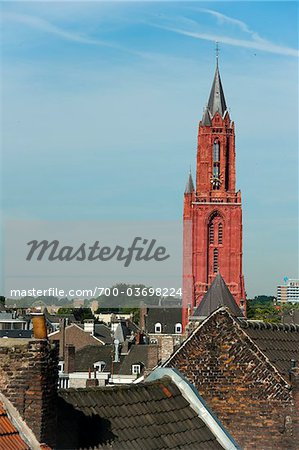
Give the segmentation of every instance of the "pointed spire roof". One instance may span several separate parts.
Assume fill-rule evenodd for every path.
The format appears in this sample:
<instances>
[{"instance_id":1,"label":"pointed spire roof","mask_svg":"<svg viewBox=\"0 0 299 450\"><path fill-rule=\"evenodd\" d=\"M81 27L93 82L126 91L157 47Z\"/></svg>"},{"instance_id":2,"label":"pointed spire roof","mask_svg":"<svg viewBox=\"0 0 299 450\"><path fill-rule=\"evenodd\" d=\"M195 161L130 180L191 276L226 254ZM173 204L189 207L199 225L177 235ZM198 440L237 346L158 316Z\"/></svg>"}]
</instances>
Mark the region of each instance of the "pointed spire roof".
<instances>
[{"instance_id":1,"label":"pointed spire roof","mask_svg":"<svg viewBox=\"0 0 299 450\"><path fill-rule=\"evenodd\" d=\"M206 126L211 126L211 121L210 114L207 106L204 110L202 121L203 125Z\"/></svg>"},{"instance_id":2,"label":"pointed spire roof","mask_svg":"<svg viewBox=\"0 0 299 450\"><path fill-rule=\"evenodd\" d=\"M217 57L217 61L215 74L211 90L207 108L209 111L212 118L218 110L222 118L227 108L224 93L221 81L218 64L218 59Z\"/></svg>"},{"instance_id":3,"label":"pointed spire roof","mask_svg":"<svg viewBox=\"0 0 299 450\"><path fill-rule=\"evenodd\" d=\"M185 190L185 194L189 194L193 192L194 192L194 185L192 177L191 170L190 170L188 179Z\"/></svg>"},{"instance_id":4,"label":"pointed spire roof","mask_svg":"<svg viewBox=\"0 0 299 450\"><path fill-rule=\"evenodd\" d=\"M193 314L193 320L197 317L206 317L210 315L217 309L222 306L228 307L231 313L237 317L243 317L243 313L237 304L233 296L229 290L227 286L220 273L218 272L213 281L210 287L204 296L199 305Z\"/></svg>"}]
</instances>

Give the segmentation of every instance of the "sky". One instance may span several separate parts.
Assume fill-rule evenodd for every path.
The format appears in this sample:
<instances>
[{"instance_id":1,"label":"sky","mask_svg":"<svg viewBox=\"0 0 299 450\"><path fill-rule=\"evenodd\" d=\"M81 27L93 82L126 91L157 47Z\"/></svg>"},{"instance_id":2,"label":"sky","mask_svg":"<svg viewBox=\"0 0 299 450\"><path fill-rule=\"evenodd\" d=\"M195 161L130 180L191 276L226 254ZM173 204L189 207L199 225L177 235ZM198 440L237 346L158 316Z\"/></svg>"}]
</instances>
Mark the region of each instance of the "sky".
<instances>
[{"instance_id":1,"label":"sky","mask_svg":"<svg viewBox=\"0 0 299 450\"><path fill-rule=\"evenodd\" d=\"M2 220L67 220L72 221L117 220L165 220L178 221L182 219L183 194L190 166L195 177L196 144L198 123L207 102L215 69L215 41L220 43L219 65L226 101L236 128L237 186L242 191L244 272L247 295L274 294L285 276L298 278L298 2L98 2L51 2L1 1L1 102Z\"/></svg>"}]
</instances>

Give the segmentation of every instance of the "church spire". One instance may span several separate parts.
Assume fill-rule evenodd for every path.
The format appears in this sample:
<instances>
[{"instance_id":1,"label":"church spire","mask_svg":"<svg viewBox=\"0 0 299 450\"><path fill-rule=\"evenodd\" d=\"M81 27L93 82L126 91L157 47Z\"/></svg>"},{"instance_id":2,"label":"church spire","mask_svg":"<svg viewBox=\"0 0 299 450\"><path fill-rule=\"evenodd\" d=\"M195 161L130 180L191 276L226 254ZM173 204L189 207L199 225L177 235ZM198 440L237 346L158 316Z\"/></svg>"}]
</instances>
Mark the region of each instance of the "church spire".
<instances>
[{"instance_id":1,"label":"church spire","mask_svg":"<svg viewBox=\"0 0 299 450\"><path fill-rule=\"evenodd\" d=\"M218 110L219 114L223 117L227 109L225 98L222 85L219 71L218 60L218 52L216 55L216 69L214 78L211 90L207 108L209 112L212 118Z\"/></svg>"},{"instance_id":2,"label":"church spire","mask_svg":"<svg viewBox=\"0 0 299 450\"><path fill-rule=\"evenodd\" d=\"M185 194L190 194L194 192L194 185L192 177L191 170L190 171L188 179L185 190Z\"/></svg>"}]
</instances>

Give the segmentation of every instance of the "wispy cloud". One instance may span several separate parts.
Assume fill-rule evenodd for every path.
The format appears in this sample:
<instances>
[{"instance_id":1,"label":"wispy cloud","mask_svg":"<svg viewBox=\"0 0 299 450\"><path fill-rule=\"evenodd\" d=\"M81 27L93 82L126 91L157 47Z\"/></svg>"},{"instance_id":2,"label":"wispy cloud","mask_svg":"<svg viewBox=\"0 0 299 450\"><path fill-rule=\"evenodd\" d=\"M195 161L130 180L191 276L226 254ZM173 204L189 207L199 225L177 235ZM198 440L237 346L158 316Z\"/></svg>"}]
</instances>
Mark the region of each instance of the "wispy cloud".
<instances>
[{"instance_id":1,"label":"wispy cloud","mask_svg":"<svg viewBox=\"0 0 299 450\"><path fill-rule=\"evenodd\" d=\"M165 25L151 24L154 26L183 35L198 39L206 40L215 42L216 41L229 45L278 54L298 57L299 53L297 49L292 48L276 44L261 37L258 33L253 30L244 22L240 20L223 14L215 10L200 8L196 8L196 10L210 15L216 18L219 24L227 25L228 24L236 27L247 36L244 38L237 38L224 34L201 32L199 30L200 24L192 19L187 21L185 17L176 17L173 21L173 26L169 25L170 21ZM249 34L250 39L247 38Z\"/></svg>"},{"instance_id":2,"label":"wispy cloud","mask_svg":"<svg viewBox=\"0 0 299 450\"><path fill-rule=\"evenodd\" d=\"M42 31L42 32L51 34L60 38L67 41L89 45L100 46L107 47L134 55L139 57L146 58L148 57L148 54L127 48L111 41L103 40L99 39L95 39L85 35L64 30L63 28L59 27L44 19L35 16L23 14L9 13L3 13L2 16L2 20L8 20L19 23L26 26Z\"/></svg>"},{"instance_id":3,"label":"wispy cloud","mask_svg":"<svg viewBox=\"0 0 299 450\"><path fill-rule=\"evenodd\" d=\"M93 45L112 45L107 42L90 38L83 35L74 33L72 32L66 31L41 18L33 16L23 14L9 13L5 13L2 15L2 19L9 20L20 23L27 26L58 36L66 40L81 43Z\"/></svg>"},{"instance_id":4,"label":"wispy cloud","mask_svg":"<svg viewBox=\"0 0 299 450\"><path fill-rule=\"evenodd\" d=\"M211 33L207 33L193 32L177 28L168 27L160 26L160 28L177 33L183 35L198 39L206 40L215 42L215 41L234 46L264 51L271 53L279 54L288 56L292 56L299 57L299 52L295 49L274 44L268 41L261 40L257 41L242 39L232 38L228 36L215 34Z\"/></svg>"},{"instance_id":5,"label":"wispy cloud","mask_svg":"<svg viewBox=\"0 0 299 450\"><path fill-rule=\"evenodd\" d=\"M217 18L219 23L226 23L237 26L240 30L250 34L253 35L258 36L257 33L253 32L248 26L245 22L242 21L223 14L217 11L209 9L200 8L197 10L209 14Z\"/></svg>"}]
</instances>

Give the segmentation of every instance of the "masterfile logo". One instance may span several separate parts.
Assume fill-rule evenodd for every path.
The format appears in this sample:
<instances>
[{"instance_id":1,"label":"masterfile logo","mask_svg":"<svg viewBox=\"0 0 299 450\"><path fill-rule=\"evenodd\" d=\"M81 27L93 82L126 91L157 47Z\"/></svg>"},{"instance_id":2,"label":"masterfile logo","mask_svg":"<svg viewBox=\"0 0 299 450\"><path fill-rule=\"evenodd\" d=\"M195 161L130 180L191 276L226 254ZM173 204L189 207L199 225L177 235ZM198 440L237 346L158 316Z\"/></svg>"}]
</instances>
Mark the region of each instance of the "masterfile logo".
<instances>
[{"instance_id":1,"label":"masterfile logo","mask_svg":"<svg viewBox=\"0 0 299 450\"><path fill-rule=\"evenodd\" d=\"M152 260L159 261L163 261L170 257L164 246L157 246L157 239L150 240L139 237L135 237L131 245L127 249L117 244L114 249L106 245L101 246L99 241L96 241L90 246L84 242L80 244L77 248L69 245L61 246L59 240L54 240L50 242L46 240L39 241L33 240L26 244L31 247L26 259L29 262L34 256L39 261L46 257L50 261L60 260L61 261L108 261L114 258L118 261L123 262L124 267L128 267L134 258L137 261L148 261Z\"/></svg>"},{"instance_id":2,"label":"masterfile logo","mask_svg":"<svg viewBox=\"0 0 299 450\"><path fill-rule=\"evenodd\" d=\"M170 289L177 290L181 288L182 234L182 223L173 221L157 222L112 222L98 221L92 222L50 221L46 222L36 221L11 221L6 224L5 255L5 268L4 279L6 296L10 297L10 292L28 292L33 288L44 291L52 286L66 293L99 287L109 288L118 283L138 284L161 290L161 295L169 295Z\"/></svg>"}]
</instances>

